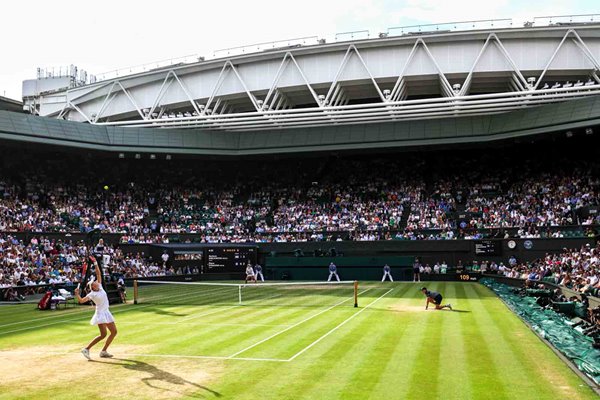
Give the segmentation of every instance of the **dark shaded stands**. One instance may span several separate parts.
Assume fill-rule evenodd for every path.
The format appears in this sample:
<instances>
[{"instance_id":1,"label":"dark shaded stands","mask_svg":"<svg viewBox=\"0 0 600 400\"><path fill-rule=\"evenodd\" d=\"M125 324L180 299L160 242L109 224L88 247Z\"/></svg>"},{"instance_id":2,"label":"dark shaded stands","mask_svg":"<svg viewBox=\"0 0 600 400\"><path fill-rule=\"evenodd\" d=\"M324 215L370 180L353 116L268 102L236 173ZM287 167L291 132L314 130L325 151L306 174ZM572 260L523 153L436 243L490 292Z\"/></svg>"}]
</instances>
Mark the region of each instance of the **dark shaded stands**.
<instances>
[{"instance_id":1,"label":"dark shaded stands","mask_svg":"<svg viewBox=\"0 0 600 400\"><path fill-rule=\"evenodd\" d=\"M394 268L410 266L415 257L428 264L445 261L451 268L460 262L468 266L473 260L507 261L512 254L521 262L543 257L547 252L557 252L564 248L577 248L586 243L595 244L595 235L583 232L596 225L571 225L589 222L589 210L598 208L598 164L600 137L576 133L575 137L545 135L532 143L499 142L485 147L472 145L423 152L316 154L302 157L264 156L257 158L214 159L209 157L166 160L120 159L114 154L43 148L3 143L0 148L2 178L17 184L20 198L40 187L52 188L67 183L79 197L67 197L61 207L76 207L92 195L94 200L85 204L86 209L102 214L113 206L114 191L133 192L133 201L144 202L150 197L171 189L171 203L175 202L182 190L210 190L212 203L224 191L233 191L230 203L239 201L251 208L250 199L261 198L270 213L262 223L267 227L278 227L271 219L282 218L281 209L272 194L282 201L289 198L304 200L304 192L316 185L327 195L327 202L335 202L334 186L346 191L350 197L363 192L356 189L373 182L379 192L393 184L400 192L404 186L411 189L401 220L395 220L395 229L375 227L383 240L347 240L349 233L327 232L327 237L342 237L342 241L297 241L257 243L260 263L272 270L272 277L281 278L285 268L294 280L293 268L308 268L320 271L328 266L334 248L339 271L354 271L343 279L380 279L382 263L386 262ZM505 219L502 228L488 229L495 220L476 216L473 226L466 228L481 236L502 237L486 244L472 240L396 240L395 233L410 230L423 233L423 239L436 230L424 230L419 227L424 220L436 219L432 225L460 231L460 218L467 208L498 210L504 203L513 205L514 213ZM581 183L586 196L577 200L580 208L566 212L562 208L566 203L560 187L552 182L570 182L578 177L585 177ZM201 244L203 235L166 231L173 241L189 242L199 247L210 247L211 243ZM541 182L540 193L547 184L551 191L535 205L526 199L537 195L525 192L530 181ZM121 244L124 252L142 251L158 257L164 248L149 244ZM86 235L75 232L35 233L78 240ZM157 208L140 217L140 224L148 224L160 215ZM535 218L549 215L552 222L518 222L516 218ZM103 233L105 241L120 242L123 233ZM555 238L540 239L559 231L576 233ZM477 194L491 188L499 192L490 197ZM239 224L236 229L253 231L255 225ZM52 207L52 200L43 195L38 201ZM92 227L70 222L74 228L84 230ZM503 200L495 205L489 200L499 194ZM357 203L373 201L368 197L355 199ZM25 240L34 233L17 232ZM307 232L289 232L292 239ZM292 260L303 252L305 261ZM227 232L221 231L219 237L227 237ZM366 257L371 260L359 260L355 257ZM162 208L170 210L169 203ZM412 194L417 187L417 196Z\"/></svg>"}]
</instances>

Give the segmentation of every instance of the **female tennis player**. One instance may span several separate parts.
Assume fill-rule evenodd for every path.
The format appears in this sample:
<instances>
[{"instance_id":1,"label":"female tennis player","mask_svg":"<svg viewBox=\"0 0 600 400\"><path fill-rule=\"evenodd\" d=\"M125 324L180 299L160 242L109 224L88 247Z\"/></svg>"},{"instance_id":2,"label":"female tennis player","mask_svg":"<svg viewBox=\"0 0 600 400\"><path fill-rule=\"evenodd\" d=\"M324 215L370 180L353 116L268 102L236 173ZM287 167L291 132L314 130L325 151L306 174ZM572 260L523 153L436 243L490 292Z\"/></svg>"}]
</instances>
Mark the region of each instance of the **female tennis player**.
<instances>
[{"instance_id":1,"label":"female tennis player","mask_svg":"<svg viewBox=\"0 0 600 400\"><path fill-rule=\"evenodd\" d=\"M422 293L426 296L426 310L428 309L429 303L433 303L435 306L435 310L440 310L444 308L448 308L452 311L452 307L450 303L447 304L442 306L441 304L443 297L440 293L433 291L429 291L426 287L422 287L421 289Z\"/></svg>"},{"instance_id":2,"label":"female tennis player","mask_svg":"<svg viewBox=\"0 0 600 400\"><path fill-rule=\"evenodd\" d=\"M95 305L95 312L90 322L91 325L97 325L101 333L91 341L81 352L88 360L91 359L89 350L96 344L105 338L108 330L110 333L100 353L100 357L105 358L109 358L113 356L107 350L117 333L117 329L112 315L109 310L109 303L107 295L102 286L102 276L97 262L94 257L89 257L95 267L96 280L89 284L91 291L83 298L81 298L79 288L75 289L75 297L79 303L85 303L91 300Z\"/></svg>"}]
</instances>

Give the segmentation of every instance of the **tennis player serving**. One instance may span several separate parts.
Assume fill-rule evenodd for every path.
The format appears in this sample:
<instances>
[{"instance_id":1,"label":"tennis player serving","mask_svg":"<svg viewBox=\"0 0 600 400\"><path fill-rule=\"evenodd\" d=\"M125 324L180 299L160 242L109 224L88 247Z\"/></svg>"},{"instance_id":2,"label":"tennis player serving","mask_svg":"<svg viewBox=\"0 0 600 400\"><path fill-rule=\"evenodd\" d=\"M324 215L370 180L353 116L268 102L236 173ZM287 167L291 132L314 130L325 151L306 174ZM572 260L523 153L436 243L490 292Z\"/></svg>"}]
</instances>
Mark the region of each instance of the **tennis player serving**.
<instances>
[{"instance_id":1,"label":"tennis player serving","mask_svg":"<svg viewBox=\"0 0 600 400\"><path fill-rule=\"evenodd\" d=\"M102 278L99 266L95 258L90 257L95 269L96 280L90 283L91 291L83 298L80 297L80 292L79 288L75 289L75 297L79 303L85 303L91 300L95 305L95 312L90 322L91 325L97 325L101 333L93 339L81 352L90 361L90 349L96 344L105 338L108 330L110 333L100 353L100 357L105 358L109 358L113 356L107 350L117 333L117 329L112 315L109 310L109 303L107 295L102 286Z\"/></svg>"},{"instance_id":2,"label":"tennis player serving","mask_svg":"<svg viewBox=\"0 0 600 400\"><path fill-rule=\"evenodd\" d=\"M426 287L422 287L421 289L422 293L426 296L427 300L426 301L426 310L428 309L429 303L433 303L435 306L435 310L440 310L444 308L448 308L452 311L452 307L451 304L447 304L442 306L441 304L443 297L440 293L433 291L429 291Z\"/></svg>"}]
</instances>

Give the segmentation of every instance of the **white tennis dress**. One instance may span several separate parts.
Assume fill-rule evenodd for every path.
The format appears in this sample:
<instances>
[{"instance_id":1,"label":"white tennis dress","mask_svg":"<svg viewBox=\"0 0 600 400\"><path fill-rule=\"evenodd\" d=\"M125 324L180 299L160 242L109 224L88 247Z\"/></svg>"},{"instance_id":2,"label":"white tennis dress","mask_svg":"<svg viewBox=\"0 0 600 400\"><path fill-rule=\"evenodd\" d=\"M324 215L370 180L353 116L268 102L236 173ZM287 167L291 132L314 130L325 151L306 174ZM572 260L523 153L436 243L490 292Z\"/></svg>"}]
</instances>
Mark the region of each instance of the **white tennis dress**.
<instances>
[{"instance_id":1,"label":"white tennis dress","mask_svg":"<svg viewBox=\"0 0 600 400\"><path fill-rule=\"evenodd\" d=\"M114 322L114 319L112 315L109 310L109 303L107 295L103 288L99 288L101 289L97 291L92 291L86 296L95 303L95 312L90 322L91 326L92 325L104 324Z\"/></svg>"}]
</instances>

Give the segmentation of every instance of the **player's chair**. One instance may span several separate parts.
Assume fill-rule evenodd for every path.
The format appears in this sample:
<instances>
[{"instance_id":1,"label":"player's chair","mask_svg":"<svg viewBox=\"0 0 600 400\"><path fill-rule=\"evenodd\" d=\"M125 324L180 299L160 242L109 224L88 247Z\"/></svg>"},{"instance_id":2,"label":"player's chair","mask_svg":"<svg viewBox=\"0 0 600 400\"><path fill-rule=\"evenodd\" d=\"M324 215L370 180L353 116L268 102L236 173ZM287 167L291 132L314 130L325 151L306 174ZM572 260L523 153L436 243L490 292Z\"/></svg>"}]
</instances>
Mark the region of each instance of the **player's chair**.
<instances>
[{"instance_id":1,"label":"player's chair","mask_svg":"<svg viewBox=\"0 0 600 400\"><path fill-rule=\"evenodd\" d=\"M58 290L61 296L65 298L66 301L74 299L74 296L68 291L66 289L60 288Z\"/></svg>"},{"instance_id":2,"label":"player's chair","mask_svg":"<svg viewBox=\"0 0 600 400\"><path fill-rule=\"evenodd\" d=\"M69 301L74 299L74 296L68 291L66 289L60 288L59 290L58 288L59 296L53 296L52 301L55 302L57 308L60 304L64 304L65 308L66 308L69 302Z\"/></svg>"}]
</instances>

